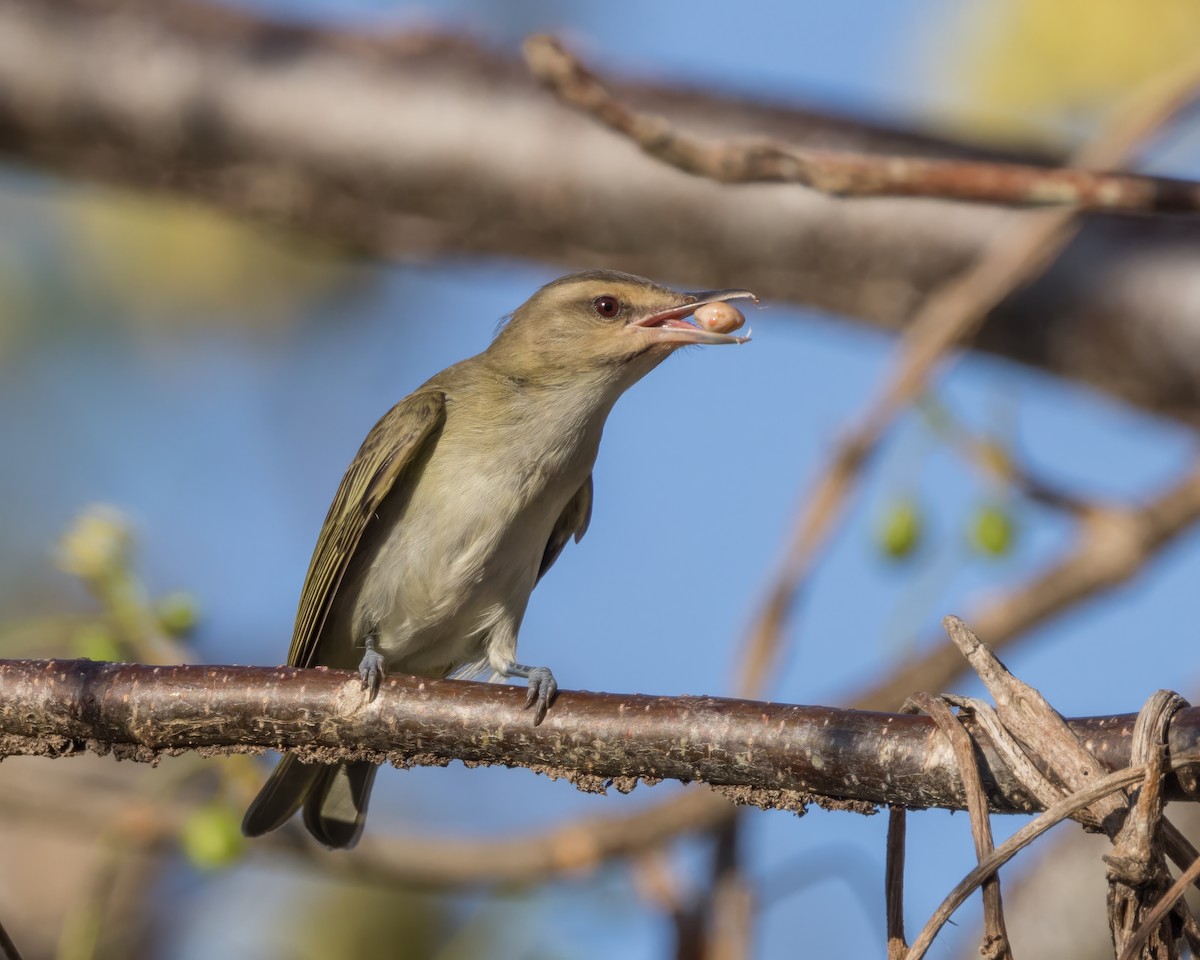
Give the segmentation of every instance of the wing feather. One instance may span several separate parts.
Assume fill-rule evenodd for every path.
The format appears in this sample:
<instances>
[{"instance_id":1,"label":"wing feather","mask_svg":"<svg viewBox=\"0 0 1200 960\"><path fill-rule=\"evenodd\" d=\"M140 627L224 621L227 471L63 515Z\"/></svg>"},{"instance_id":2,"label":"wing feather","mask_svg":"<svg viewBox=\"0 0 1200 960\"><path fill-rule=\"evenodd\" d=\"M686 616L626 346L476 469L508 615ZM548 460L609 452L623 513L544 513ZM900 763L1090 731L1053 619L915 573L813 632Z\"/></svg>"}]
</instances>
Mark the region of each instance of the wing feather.
<instances>
[{"instance_id":1,"label":"wing feather","mask_svg":"<svg viewBox=\"0 0 1200 960\"><path fill-rule=\"evenodd\" d=\"M568 503L553 528L545 549L538 573L539 581L558 558L566 544L573 536L577 543L582 539L590 523L593 498L593 483L591 474Z\"/></svg>"},{"instance_id":2,"label":"wing feather","mask_svg":"<svg viewBox=\"0 0 1200 960\"><path fill-rule=\"evenodd\" d=\"M427 442L444 421L445 394L437 390L423 390L410 395L394 406L371 430L344 476L331 506L314 550L302 592L289 655L289 665L312 666L319 639L338 589L363 534L380 505L409 465L417 459Z\"/></svg>"}]
</instances>

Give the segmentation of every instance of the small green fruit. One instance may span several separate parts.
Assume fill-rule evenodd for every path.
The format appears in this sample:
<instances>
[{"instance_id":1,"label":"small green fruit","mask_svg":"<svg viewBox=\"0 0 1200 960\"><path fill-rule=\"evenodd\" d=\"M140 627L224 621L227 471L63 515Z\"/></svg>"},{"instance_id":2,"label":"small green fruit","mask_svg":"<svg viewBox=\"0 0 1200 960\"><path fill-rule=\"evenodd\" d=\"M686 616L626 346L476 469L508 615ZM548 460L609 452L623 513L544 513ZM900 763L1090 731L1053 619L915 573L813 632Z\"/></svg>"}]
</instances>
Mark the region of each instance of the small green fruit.
<instances>
[{"instance_id":1,"label":"small green fruit","mask_svg":"<svg viewBox=\"0 0 1200 960\"><path fill-rule=\"evenodd\" d=\"M1003 508L993 504L981 507L972 518L970 533L971 542L977 551L990 557L1001 557L1011 552L1015 534L1015 524L1009 512Z\"/></svg>"},{"instance_id":2,"label":"small green fruit","mask_svg":"<svg viewBox=\"0 0 1200 960\"><path fill-rule=\"evenodd\" d=\"M908 558L919 546L923 533L923 517L918 503L913 499L901 499L893 502L884 514L878 533L879 544L885 554L890 558L898 560Z\"/></svg>"}]
</instances>

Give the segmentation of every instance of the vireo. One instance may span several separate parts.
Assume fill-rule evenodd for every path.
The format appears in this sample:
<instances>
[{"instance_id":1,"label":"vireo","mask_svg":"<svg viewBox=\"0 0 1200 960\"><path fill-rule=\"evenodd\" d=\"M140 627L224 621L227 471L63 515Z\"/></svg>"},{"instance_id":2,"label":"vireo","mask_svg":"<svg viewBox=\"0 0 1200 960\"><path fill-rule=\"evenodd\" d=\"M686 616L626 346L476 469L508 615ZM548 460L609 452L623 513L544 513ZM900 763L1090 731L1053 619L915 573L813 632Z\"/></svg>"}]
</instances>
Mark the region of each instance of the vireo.
<instances>
[{"instance_id":1,"label":"vireo","mask_svg":"<svg viewBox=\"0 0 1200 960\"><path fill-rule=\"evenodd\" d=\"M587 529L592 507L592 472L605 420L618 397L682 345L743 343L745 339L722 331L741 324L734 307L705 310L705 329L686 320L700 307L754 295L741 289L682 294L633 275L606 270L567 275L544 286L514 313L486 350L437 374L393 407L370 431L340 484L317 541L302 592L288 664L356 669L373 700L386 670L431 677L482 672L528 680L527 708L534 707L533 723L540 723L558 687L549 668L525 666L516 659L518 632L531 592L572 537L578 542ZM316 839L330 848L351 848L361 835L376 766L369 763L303 764L285 755L245 815L243 832L253 837L279 827L303 806L305 826Z\"/></svg>"}]
</instances>

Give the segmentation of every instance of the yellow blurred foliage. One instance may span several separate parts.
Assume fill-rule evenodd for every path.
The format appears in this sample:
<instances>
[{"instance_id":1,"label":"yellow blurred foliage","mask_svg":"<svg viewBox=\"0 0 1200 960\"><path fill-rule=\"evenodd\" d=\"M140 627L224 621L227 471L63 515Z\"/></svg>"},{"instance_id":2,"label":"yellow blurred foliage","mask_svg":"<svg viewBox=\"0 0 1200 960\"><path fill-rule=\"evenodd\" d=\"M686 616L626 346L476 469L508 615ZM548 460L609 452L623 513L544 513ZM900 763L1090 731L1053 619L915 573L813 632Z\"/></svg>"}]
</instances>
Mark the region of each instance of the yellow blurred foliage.
<instances>
[{"instance_id":1,"label":"yellow blurred foliage","mask_svg":"<svg viewBox=\"0 0 1200 960\"><path fill-rule=\"evenodd\" d=\"M89 582L103 580L118 572L129 563L134 543L132 528L126 517L116 508L106 504L93 504L84 509L74 520L58 543L57 560L60 569Z\"/></svg>"},{"instance_id":2,"label":"yellow blurred foliage","mask_svg":"<svg viewBox=\"0 0 1200 960\"><path fill-rule=\"evenodd\" d=\"M330 252L283 234L249 225L197 204L114 191L95 190L76 193L60 206L61 221L78 262L82 284L161 321L163 313L176 321L190 316L211 323L232 312L244 321L248 312L262 319L283 319L305 299L322 294L347 279L347 262Z\"/></svg>"},{"instance_id":3,"label":"yellow blurred foliage","mask_svg":"<svg viewBox=\"0 0 1200 960\"><path fill-rule=\"evenodd\" d=\"M1043 133L1066 124L1092 124L1140 85L1178 66L1200 50L1200 4L1195 0L994 0L960 6L957 30L962 42L954 44L952 75L962 85L969 113L963 120L977 132L1005 136Z\"/></svg>"}]
</instances>

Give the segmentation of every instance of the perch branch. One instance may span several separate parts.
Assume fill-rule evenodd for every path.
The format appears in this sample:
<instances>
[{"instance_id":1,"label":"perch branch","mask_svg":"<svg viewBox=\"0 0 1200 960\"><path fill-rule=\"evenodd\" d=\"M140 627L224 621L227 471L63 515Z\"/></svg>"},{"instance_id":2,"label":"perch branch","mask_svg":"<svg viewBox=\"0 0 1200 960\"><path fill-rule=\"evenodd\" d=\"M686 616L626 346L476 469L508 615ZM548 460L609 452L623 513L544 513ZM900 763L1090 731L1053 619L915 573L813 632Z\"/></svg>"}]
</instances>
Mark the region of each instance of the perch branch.
<instances>
[{"instance_id":1,"label":"perch branch","mask_svg":"<svg viewBox=\"0 0 1200 960\"><path fill-rule=\"evenodd\" d=\"M525 692L510 686L396 676L389 678L375 703L367 704L358 682L345 672L322 669L147 665L25 660L0 662L0 754L68 755L88 749L149 762L161 755L196 749L207 754L289 749L307 760L364 759L403 766L444 765L454 758L469 764L521 766L569 780L582 790L632 789L638 780L703 780L740 803L800 811L809 802L865 811L878 803L963 808L964 796L952 751L936 736L929 718L701 697L656 697L563 692L543 725L534 728L521 707ZM1078 736L1089 741L1101 762L1120 768L1127 760L1134 716L1073 721ZM1027 813L1038 808L981 738L990 810ZM1172 723L1172 747L1181 752L1200 746L1200 711L1188 710ZM1174 783L1174 796L1186 796L1183 785Z\"/></svg>"}]
</instances>

